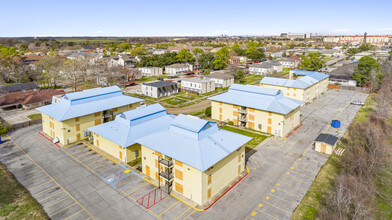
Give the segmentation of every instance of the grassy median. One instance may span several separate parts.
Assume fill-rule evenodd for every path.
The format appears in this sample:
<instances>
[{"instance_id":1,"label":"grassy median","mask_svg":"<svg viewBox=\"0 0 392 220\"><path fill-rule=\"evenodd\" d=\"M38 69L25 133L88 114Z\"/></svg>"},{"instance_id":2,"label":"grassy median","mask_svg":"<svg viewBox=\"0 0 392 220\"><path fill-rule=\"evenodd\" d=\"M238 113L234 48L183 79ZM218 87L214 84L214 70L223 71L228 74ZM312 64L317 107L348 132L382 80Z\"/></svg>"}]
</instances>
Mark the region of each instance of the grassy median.
<instances>
[{"instance_id":1,"label":"grassy median","mask_svg":"<svg viewBox=\"0 0 392 220\"><path fill-rule=\"evenodd\" d=\"M14 177L6 168L1 162L0 165L0 219L49 219L44 211L42 207L30 194Z\"/></svg>"},{"instance_id":2,"label":"grassy median","mask_svg":"<svg viewBox=\"0 0 392 220\"><path fill-rule=\"evenodd\" d=\"M262 133L248 131L244 129L235 128L230 126L222 126L221 129L222 129L240 134L253 138L249 142L245 144L247 152L255 147L267 138L268 136L260 134Z\"/></svg>"}]
</instances>

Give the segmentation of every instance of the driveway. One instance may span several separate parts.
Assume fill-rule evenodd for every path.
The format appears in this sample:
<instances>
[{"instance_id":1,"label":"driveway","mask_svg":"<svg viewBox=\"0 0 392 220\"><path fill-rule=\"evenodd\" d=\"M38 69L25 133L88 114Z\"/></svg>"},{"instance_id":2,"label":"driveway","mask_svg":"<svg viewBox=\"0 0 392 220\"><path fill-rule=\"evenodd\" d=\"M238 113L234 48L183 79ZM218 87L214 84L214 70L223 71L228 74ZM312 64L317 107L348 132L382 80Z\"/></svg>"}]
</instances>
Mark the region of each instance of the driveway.
<instances>
[{"instance_id":1,"label":"driveway","mask_svg":"<svg viewBox=\"0 0 392 220\"><path fill-rule=\"evenodd\" d=\"M51 143L37 133L41 129L39 125L18 130L10 134L11 139L0 145L0 159L17 178L43 206L51 218L66 219L66 218L79 219L93 218L100 219L244 219L289 219L292 213L304 196L328 156L314 151L311 144L320 132L328 132L341 137L352 120L360 107L349 105L350 101L358 99L364 101L368 95L351 91L337 90L331 90L315 101L302 107L301 112L302 126L286 139L278 140L269 139L258 146L247 155L247 163L250 173L209 209L205 211L196 210L179 200L171 196L165 196L144 178L111 160L87 145L79 143L61 149ZM341 120L342 127L338 129L333 128L328 125L332 119Z\"/></svg>"}]
</instances>

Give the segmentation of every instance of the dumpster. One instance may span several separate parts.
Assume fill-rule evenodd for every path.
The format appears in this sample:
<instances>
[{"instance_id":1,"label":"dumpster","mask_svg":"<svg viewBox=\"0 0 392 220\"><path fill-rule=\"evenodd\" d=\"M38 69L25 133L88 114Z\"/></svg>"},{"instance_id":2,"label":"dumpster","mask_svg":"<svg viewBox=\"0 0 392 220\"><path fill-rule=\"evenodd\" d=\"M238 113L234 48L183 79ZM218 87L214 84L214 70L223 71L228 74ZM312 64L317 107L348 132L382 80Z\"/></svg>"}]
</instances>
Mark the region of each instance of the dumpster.
<instances>
[{"instance_id":1,"label":"dumpster","mask_svg":"<svg viewBox=\"0 0 392 220\"><path fill-rule=\"evenodd\" d=\"M340 128L341 123L340 122L339 120L332 120L331 126L335 128Z\"/></svg>"},{"instance_id":2,"label":"dumpster","mask_svg":"<svg viewBox=\"0 0 392 220\"><path fill-rule=\"evenodd\" d=\"M2 140L0 136L0 145L2 142Z\"/></svg>"}]
</instances>

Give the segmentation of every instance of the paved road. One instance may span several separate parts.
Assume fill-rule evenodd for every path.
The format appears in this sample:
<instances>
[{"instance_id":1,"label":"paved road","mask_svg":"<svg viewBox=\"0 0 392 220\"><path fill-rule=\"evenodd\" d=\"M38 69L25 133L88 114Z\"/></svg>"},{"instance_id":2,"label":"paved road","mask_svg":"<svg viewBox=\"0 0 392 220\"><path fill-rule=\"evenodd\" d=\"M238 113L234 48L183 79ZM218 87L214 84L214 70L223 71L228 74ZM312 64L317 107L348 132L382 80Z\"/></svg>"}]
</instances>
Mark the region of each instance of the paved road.
<instances>
[{"instance_id":1,"label":"paved road","mask_svg":"<svg viewBox=\"0 0 392 220\"><path fill-rule=\"evenodd\" d=\"M327 156L316 152L311 148L311 143L321 131L335 134L341 137L358 110L359 106L348 105L350 101L356 99L364 101L367 95L350 91L330 90L323 96L312 103L302 107L301 112L302 126L288 138L283 140L270 140L261 144L253 151L247 155L250 174L237 185L208 210L203 212L198 211L170 196L164 198L156 197L155 187L114 162L96 152L90 147L82 144L78 144L60 149L39 135L40 125L18 130L9 135L16 143L9 140L0 146L0 159L17 178L33 195L43 206L48 215L55 219L85 219L89 218L104 219L245 219L288 219L303 197L323 164L327 161ZM339 119L342 123L342 129L331 128L329 124L332 119ZM152 196L154 191L154 198L158 198L159 202L151 205L150 200L142 200Z\"/></svg>"}]
</instances>

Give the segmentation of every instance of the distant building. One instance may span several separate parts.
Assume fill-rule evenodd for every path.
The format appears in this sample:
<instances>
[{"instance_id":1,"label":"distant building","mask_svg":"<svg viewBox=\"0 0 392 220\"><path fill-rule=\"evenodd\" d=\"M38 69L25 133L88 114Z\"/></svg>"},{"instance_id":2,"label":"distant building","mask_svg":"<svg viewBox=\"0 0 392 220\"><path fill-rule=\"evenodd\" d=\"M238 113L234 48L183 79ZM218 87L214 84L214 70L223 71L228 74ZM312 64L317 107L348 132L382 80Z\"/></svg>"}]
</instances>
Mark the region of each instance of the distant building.
<instances>
[{"instance_id":1,"label":"distant building","mask_svg":"<svg viewBox=\"0 0 392 220\"><path fill-rule=\"evenodd\" d=\"M193 65L187 64L171 64L173 65L166 66L165 69L165 73L169 74L170 75L177 75L183 73L190 72L188 71L193 71Z\"/></svg>"},{"instance_id":2,"label":"distant building","mask_svg":"<svg viewBox=\"0 0 392 220\"><path fill-rule=\"evenodd\" d=\"M141 72L142 76L148 76L146 77L154 76L158 76L163 74L163 68L157 67L141 67L137 69Z\"/></svg>"},{"instance_id":3,"label":"distant building","mask_svg":"<svg viewBox=\"0 0 392 220\"><path fill-rule=\"evenodd\" d=\"M234 65L238 65L242 63L246 63L248 61L247 57L243 56L233 56L229 59L229 63Z\"/></svg>"},{"instance_id":4,"label":"distant building","mask_svg":"<svg viewBox=\"0 0 392 220\"><path fill-rule=\"evenodd\" d=\"M282 52L275 52L277 53L273 53L272 52L271 57L276 58L284 57L283 56L284 53Z\"/></svg>"},{"instance_id":5,"label":"distant building","mask_svg":"<svg viewBox=\"0 0 392 220\"><path fill-rule=\"evenodd\" d=\"M119 66L128 67L132 68L135 67L135 63L137 62L136 58L128 55L126 54L122 54L118 56L118 60L117 61Z\"/></svg>"},{"instance_id":6,"label":"distant building","mask_svg":"<svg viewBox=\"0 0 392 220\"><path fill-rule=\"evenodd\" d=\"M311 38L311 33L287 33L287 38L294 39L302 39Z\"/></svg>"},{"instance_id":7,"label":"distant building","mask_svg":"<svg viewBox=\"0 0 392 220\"><path fill-rule=\"evenodd\" d=\"M207 79L194 78L190 78L188 79L183 79L181 82L181 91L186 92L192 93L201 94L213 91L215 90L215 82L211 80Z\"/></svg>"},{"instance_id":8,"label":"distant building","mask_svg":"<svg viewBox=\"0 0 392 220\"><path fill-rule=\"evenodd\" d=\"M215 82L215 87L224 88L231 86L234 82L234 76L228 74L223 71L214 71L216 72L211 72L209 75L205 76L205 78Z\"/></svg>"},{"instance_id":9,"label":"distant building","mask_svg":"<svg viewBox=\"0 0 392 220\"><path fill-rule=\"evenodd\" d=\"M354 77L348 76L334 75L330 75L329 82L329 84L345 86L354 87L358 86L357 85L357 81L352 78Z\"/></svg>"},{"instance_id":10,"label":"distant building","mask_svg":"<svg viewBox=\"0 0 392 220\"><path fill-rule=\"evenodd\" d=\"M21 91L9 93L4 94L0 96L0 108L18 107L22 107L25 109L30 109L39 107L44 106L51 103L52 101L52 97L56 95L64 94L65 93L54 89L48 89L44 90L35 90Z\"/></svg>"},{"instance_id":11,"label":"distant building","mask_svg":"<svg viewBox=\"0 0 392 220\"><path fill-rule=\"evenodd\" d=\"M270 60L272 61L266 61L262 63L258 63L249 65L249 72L250 74L261 75L269 75L275 72L280 72L283 70L283 66L279 61L275 60Z\"/></svg>"},{"instance_id":12,"label":"distant building","mask_svg":"<svg viewBox=\"0 0 392 220\"><path fill-rule=\"evenodd\" d=\"M296 68L298 64L298 61L295 59L288 58L284 58L277 61L284 67L282 68Z\"/></svg>"},{"instance_id":13,"label":"distant building","mask_svg":"<svg viewBox=\"0 0 392 220\"><path fill-rule=\"evenodd\" d=\"M170 96L170 95L178 93L178 87L177 83L173 82L165 81L158 81L154 82L148 83L143 83L142 86L142 94L148 96L156 98L158 98L166 96Z\"/></svg>"}]
</instances>

